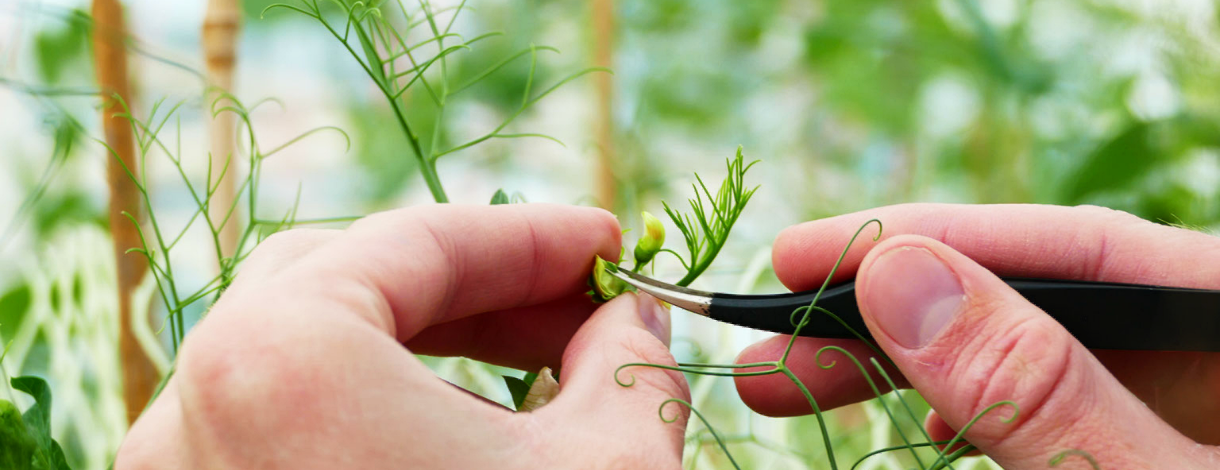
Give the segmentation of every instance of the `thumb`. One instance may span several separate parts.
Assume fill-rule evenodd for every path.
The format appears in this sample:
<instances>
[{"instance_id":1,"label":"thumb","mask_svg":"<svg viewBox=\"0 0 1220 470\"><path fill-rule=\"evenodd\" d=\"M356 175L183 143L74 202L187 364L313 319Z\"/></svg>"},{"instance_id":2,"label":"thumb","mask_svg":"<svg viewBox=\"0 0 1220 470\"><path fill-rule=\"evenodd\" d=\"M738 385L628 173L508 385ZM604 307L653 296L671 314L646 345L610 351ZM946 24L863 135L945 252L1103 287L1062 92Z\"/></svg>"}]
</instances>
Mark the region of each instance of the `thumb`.
<instances>
[{"instance_id":1,"label":"thumb","mask_svg":"<svg viewBox=\"0 0 1220 470\"><path fill-rule=\"evenodd\" d=\"M601 451L610 452L612 458L642 460L621 468L675 468L680 467L685 426L688 411L682 404L665 402L675 398L689 402L689 390L683 374L675 371L643 366L621 367L627 364L641 363L677 366L668 349L670 330L669 311L648 295L625 294L599 308L577 332L565 350L561 368L560 392L557 398L537 412L540 417L557 421L566 429L587 432Z\"/></svg>"},{"instance_id":2,"label":"thumb","mask_svg":"<svg viewBox=\"0 0 1220 470\"><path fill-rule=\"evenodd\" d=\"M1213 448L1203 457L1198 446L1167 425L1119 383L1080 343L1055 321L986 269L945 245L928 238L911 235L895 237L877 246L865 259L857 275L858 301L866 322L876 341L950 428L960 430L982 412L983 416L965 432L965 438L1005 468L1046 468L1049 460L1064 451L1075 450L1091 454L1103 468L1198 468L1202 458L1217 458ZM1062 468L1085 465L1085 460L1067 459ZM983 414L990 406L1003 401L1012 401L1016 406L1001 406Z\"/></svg>"}]
</instances>

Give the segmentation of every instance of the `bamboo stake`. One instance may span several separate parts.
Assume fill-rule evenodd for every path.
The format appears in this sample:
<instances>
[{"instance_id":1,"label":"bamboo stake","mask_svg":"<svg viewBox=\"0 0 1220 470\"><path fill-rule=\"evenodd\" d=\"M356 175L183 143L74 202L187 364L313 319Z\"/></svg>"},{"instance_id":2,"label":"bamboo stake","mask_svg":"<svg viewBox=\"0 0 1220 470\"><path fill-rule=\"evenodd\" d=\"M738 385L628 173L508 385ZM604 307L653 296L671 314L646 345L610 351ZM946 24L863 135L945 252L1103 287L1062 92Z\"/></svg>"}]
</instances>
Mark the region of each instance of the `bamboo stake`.
<instances>
[{"instance_id":1,"label":"bamboo stake","mask_svg":"<svg viewBox=\"0 0 1220 470\"><path fill-rule=\"evenodd\" d=\"M132 294L143 278L147 265L143 257L135 254L126 254L127 249L140 246L137 228L123 216L123 212L131 213L137 220L143 220L138 189L116 159L121 159L131 171L138 172L131 127L128 121L114 115L125 111L111 95L118 94L130 105L132 96L129 87L126 50L124 44L125 29L122 8L117 0L94 0L92 4L94 58L97 82L105 97L101 118L106 143L116 152L107 158L107 176L110 190L109 215L117 272L119 307L119 349L123 378L124 401L129 423L133 423L147 404L159 379L158 371L139 344L132 328Z\"/></svg>"},{"instance_id":2,"label":"bamboo stake","mask_svg":"<svg viewBox=\"0 0 1220 470\"><path fill-rule=\"evenodd\" d=\"M596 136L599 153L595 169L595 198L602 207L609 210L615 210L617 195L616 182L612 162L615 155L612 105L613 101L613 75L606 73L594 75L597 98ZM596 66L610 68L613 62L614 18L614 0L592 0L592 16L594 39L594 60Z\"/></svg>"},{"instance_id":3,"label":"bamboo stake","mask_svg":"<svg viewBox=\"0 0 1220 470\"><path fill-rule=\"evenodd\" d=\"M209 86L206 103L209 109L215 101L221 98L221 92L231 92L233 85L233 73L241 14L237 0L209 0L202 30L202 39L206 65L207 78ZM235 158L236 128L235 116L231 113L222 113L212 119L210 131L210 155L213 171L211 185L218 188L209 205L209 213L211 220L217 223L225 219L226 212L233 205L235 196L236 162L227 160ZM238 224L232 218L220 229L220 243L223 256L232 257L238 241Z\"/></svg>"}]
</instances>

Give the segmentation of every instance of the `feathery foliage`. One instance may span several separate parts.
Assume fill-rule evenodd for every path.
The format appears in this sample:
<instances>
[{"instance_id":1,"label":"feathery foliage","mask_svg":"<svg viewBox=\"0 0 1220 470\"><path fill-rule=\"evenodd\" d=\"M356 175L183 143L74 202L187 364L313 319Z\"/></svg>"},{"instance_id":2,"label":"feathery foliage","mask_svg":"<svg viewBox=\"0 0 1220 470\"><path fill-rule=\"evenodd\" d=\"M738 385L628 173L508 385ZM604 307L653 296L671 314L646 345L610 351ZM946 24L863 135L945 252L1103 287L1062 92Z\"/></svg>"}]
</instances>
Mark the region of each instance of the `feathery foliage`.
<instances>
[{"instance_id":1,"label":"feathery foliage","mask_svg":"<svg viewBox=\"0 0 1220 470\"><path fill-rule=\"evenodd\" d=\"M437 161L442 157L493 139L540 137L563 144L553 137L537 133L516 133L508 130L510 124L536 103L566 83L592 72L610 72L605 68L591 67L570 74L537 92L534 81L539 52L559 52L553 47L532 45L507 56L463 82L456 82L449 63L450 56L474 48L479 42L503 35L497 31L466 38L452 31L455 22L466 6L466 0L454 7L438 9L427 0L418 0L418 9L408 8L402 0L301 0L296 3L276 3L264 8L263 15L274 9L291 10L315 19L332 36L341 43L374 83L387 101L407 141L424 179L436 203L449 200L437 171ZM520 104L492 129L470 140L443 147L442 129L447 107L455 96L481 82L513 62L527 56L530 60L529 73L521 94ZM426 140L419 133L420 126L408 119L407 107L408 91L422 86L424 90L419 98L429 100L436 110L432 117L432 136ZM411 33L423 28L425 38L415 42L410 42Z\"/></svg>"}]
</instances>

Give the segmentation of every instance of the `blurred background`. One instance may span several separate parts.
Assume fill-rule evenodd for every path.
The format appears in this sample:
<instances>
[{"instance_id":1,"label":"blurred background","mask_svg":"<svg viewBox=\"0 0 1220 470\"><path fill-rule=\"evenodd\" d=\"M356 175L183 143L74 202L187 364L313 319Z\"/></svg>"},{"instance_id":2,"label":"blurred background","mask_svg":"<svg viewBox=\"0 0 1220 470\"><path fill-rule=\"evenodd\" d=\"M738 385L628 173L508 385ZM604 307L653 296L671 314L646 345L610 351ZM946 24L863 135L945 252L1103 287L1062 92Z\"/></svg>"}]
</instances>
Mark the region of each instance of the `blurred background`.
<instances>
[{"instance_id":1,"label":"blurred background","mask_svg":"<svg viewBox=\"0 0 1220 470\"><path fill-rule=\"evenodd\" d=\"M106 468L126 429L136 397L123 395L135 353L155 384L172 364L173 332L163 327L171 310L188 330L209 305L217 273L221 237L198 222L199 205L183 178L211 188L208 153L230 141L241 220L254 227L247 249L279 225L256 222L286 218L337 227L363 213L433 202L413 146L433 155L485 135L510 118L500 134L540 133L555 138L494 138L437 158L434 169L452 202L484 204L498 188L523 200L607 206L638 233L640 210L661 214L661 200L680 207L697 172L712 185L724 176L724 162L741 144L748 159L760 159L746 182L761 185L721 257L696 286L734 292L776 292L782 289L770 271L770 245L778 230L802 221L900 202L1100 204L1160 222L1216 232L1220 216L1220 41L1217 6L1207 0L943 0L916 2L885 0L506 0L434 1L441 27L460 11L451 31L467 40L490 31L504 32L446 56L446 70L429 69L422 82L461 84L495 71L438 105L434 89L416 85L390 101L342 43L311 16L280 8L261 14L271 0L239 0L221 8L204 1L123 0L124 20L102 20L87 0L0 0L0 339L11 345L2 363L7 376L33 374L49 378L55 398L52 428L75 468ZM206 295L163 302L151 276L114 274L146 269L114 251L132 228L115 211L114 158L101 142L116 148L102 115L120 110L108 92L120 85L133 114L142 120L180 104L159 135L167 147L137 145L133 154L152 205L136 207L167 227L187 227L172 253L177 285ZM822 468L826 462L813 418L769 419L748 413L727 379L693 378L694 400L745 468ZM900 442L877 402L829 412L837 457L848 465L865 452ZM762 334L713 326L677 313L674 350L679 359L727 362ZM499 375L516 373L462 359L426 359L440 375L504 403L510 399ZM344 130L313 133L260 162L254 217L242 201L252 129L262 149L271 149L321 125ZM208 84L224 87L246 105L275 98L249 113L250 128L214 119L209 109L219 96ZM701 425L691 424L687 466L729 467ZM579 76L522 111L522 99L593 65L614 71ZM895 456L871 459L861 468L904 468L911 463ZM435 36L424 21L404 34L412 44ZM656 277L681 275L681 266L666 260ZM323 16L342 29L342 11L332 6ZM406 137L396 113L411 121L417 141ZM435 41L416 50L424 59L438 54ZM556 47L560 54L539 49L531 69L531 45ZM128 204L144 204L141 196L127 187ZM680 249L678 232L670 225L670 248ZM119 326L147 315L152 325ZM105 70L127 72L117 86ZM31 400L9 391L6 398L27 405ZM990 467L984 458L958 467Z\"/></svg>"}]
</instances>

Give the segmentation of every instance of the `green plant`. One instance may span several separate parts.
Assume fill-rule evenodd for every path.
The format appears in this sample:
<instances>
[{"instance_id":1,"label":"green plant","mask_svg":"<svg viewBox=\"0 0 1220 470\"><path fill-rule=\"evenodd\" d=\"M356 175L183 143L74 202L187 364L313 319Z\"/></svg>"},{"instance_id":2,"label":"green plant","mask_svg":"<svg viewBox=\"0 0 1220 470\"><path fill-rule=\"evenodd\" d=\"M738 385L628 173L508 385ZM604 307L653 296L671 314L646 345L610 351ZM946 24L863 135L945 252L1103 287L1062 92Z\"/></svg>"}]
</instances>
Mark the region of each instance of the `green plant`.
<instances>
[{"instance_id":1,"label":"green plant","mask_svg":"<svg viewBox=\"0 0 1220 470\"><path fill-rule=\"evenodd\" d=\"M22 414L13 402L0 397L0 461L0 468L15 470L69 470L63 450L58 442L52 438L50 417L52 401L50 388L44 380L37 377L23 376L7 381L16 390L29 395L35 399L35 403ZM8 351L7 346L0 354L1 361ZM7 378L0 367L0 379Z\"/></svg>"},{"instance_id":2,"label":"green plant","mask_svg":"<svg viewBox=\"0 0 1220 470\"><path fill-rule=\"evenodd\" d=\"M566 83L588 73L610 70L596 67L587 68L566 76L541 92L533 93L538 51L559 52L553 47L531 45L474 74L463 82L456 81L449 64L449 56L470 48L480 42L503 34L498 32L485 33L467 39L451 31L460 13L466 8L466 0L451 8L437 9L427 0L418 0L419 12L413 12L402 1L376 0L300 0L297 4L277 3L267 6L262 13L279 8L295 11L315 19L337 40L342 44L375 84L393 111L395 119L408 142L421 174L436 202L445 202L449 200L437 171L437 161L442 157L493 139L536 137L559 141L545 134L505 132L510 124L534 104ZM468 141L446 146L442 132L446 109L455 96L481 82L514 61L528 55L531 62L519 105L491 130ZM432 130L430 138L420 134L420 122L410 122L407 103L411 90L420 86L425 90L418 99L427 100L436 110L426 118ZM426 38L414 43L408 41L409 34L419 26L427 25ZM327 4L334 5L342 19L342 26L327 19L331 15L322 8ZM451 11L447 23L437 16ZM439 68L439 72L429 77L432 68Z\"/></svg>"},{"instance_id":3,"label":"green plant","mask_svg":"<svg viewBox=\"0 0 1220 470\"><path fill-rule=\"evenodd\" d=\"M748 188L744 183L745 174L759 161L745 162L742 149L739 145L734 158L726 160L726 176L714 195L699 175L695 174L696 183L691 184L695 197L688 199L692 213L683 213L675 210L666 203L662 203L666 213L681 232L687 249L687 257L671 249L663 248L665 231L659 220L646 211L642 215L645 232L638 241L633 252L635 261L632 271L641 272L660 252L669 253L676 257L687 272L675 285L688 286L708 269L726 243L732 229L758 187ZM594 301L605 302L629 289L627 285L607 272L612 263L598 257L588 282L592 290L590 294ZM621 256L620 263L627 262Z\"/></svg>"},{"instance_id":4,"label":"green plant","mask_svg":"<svg viewBox=\"0 0 1220 470\"><path fill-rule=\"evenodd\" d=\"M354 216L303 221L296 219L296 203L279 218L260 218L259 186L263 162L287 147L317 132L328 130L338 132L347 140L347 134L335 127L326 126L309 130L282 144L265 151L259 142L249 113L259 106L272 101L261 101L247 108L234 96L222 92L220 98L213 102L210 111L213 116L223 113L235 114L246 140L248 172L237 186L236 195L220 220L215 220L208 210L219 187L211 184L213 171L227 172L232 163L232 155L225 159L225 167L215 170L208 159L207 174L200 184L194 183L183 167L183 156L180 138L172 145L160 135L184 103L180 102L159 114L164 101L154 103L147 119L139 119L122 103L127 112L118 114L129 121L136 140L140 172L136 174L124 166L130 179L136 184L149 219L150 235L131 214L126 214L139 230L142 246L129 249L127 253L137 253L147 258L160 297L166 309L166 321L175 354L186 333L184 310L207 298L216 299L233 281L238 265L250 255L256 245L272 233L303 223L324 223L355 220ZM153 204L153 198L148 188L147 158L159 151L176 170L196 207L182 227L172 231L163 228ZM182 291L174 274L172 252L197 222L208 231L220 272L195 290ZM226 256L221 247L221 231L229 224L240 225L238 244L232 256ZM244 198L246 215L244 220L234 214ZM180 134L181 118L176 123Z\"/></svg>"}]
</instances>

